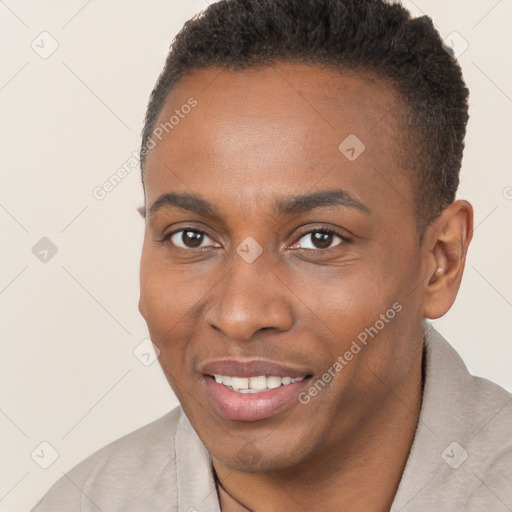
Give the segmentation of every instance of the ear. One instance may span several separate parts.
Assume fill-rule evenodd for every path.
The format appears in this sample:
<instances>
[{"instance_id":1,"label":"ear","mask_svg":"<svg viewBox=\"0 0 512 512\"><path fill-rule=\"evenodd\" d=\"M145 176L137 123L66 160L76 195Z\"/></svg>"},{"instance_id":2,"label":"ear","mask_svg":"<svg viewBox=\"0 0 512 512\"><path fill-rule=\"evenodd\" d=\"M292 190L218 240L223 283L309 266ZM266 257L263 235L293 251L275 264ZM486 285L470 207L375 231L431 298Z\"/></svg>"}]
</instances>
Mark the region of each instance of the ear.
<instances>
[{"instance_id":1,"label":"ear","mask_svg":"<svg viewBox=\"0 0 512 512\"><path fill-rule=\"evenodd\" d=\"M441 317L451 308L458 292L464 269L467 251L473 235L473 208L469 202L462 200L457 200L443 210L442 214L427 227L423 241L423 250L425 266L425 272L427 276L424 286L423 316L430 319L435 319Z\"/></svg>"}]
</instances>

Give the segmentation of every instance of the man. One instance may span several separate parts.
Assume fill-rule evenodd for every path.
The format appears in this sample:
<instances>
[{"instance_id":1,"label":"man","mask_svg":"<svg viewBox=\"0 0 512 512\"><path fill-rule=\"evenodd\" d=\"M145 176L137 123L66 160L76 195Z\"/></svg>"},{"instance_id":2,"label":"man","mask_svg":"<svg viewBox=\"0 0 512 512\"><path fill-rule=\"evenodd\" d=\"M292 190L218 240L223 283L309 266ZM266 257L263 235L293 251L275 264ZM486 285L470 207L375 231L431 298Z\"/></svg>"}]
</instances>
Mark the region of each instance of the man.
<instances>
[{"instance_id":1,"label":"man","mask_svg":"<svg viewBox=\"0 0 512 512\"><path fill-rule=\"evenodd\" d=\"M426 321L446 314L457 296L473 226L472 206L465 200L455 200L467 121L467 91L458 66L427 17L412 19L403 7L378 0L224 0L187 23L174 42L148 105L141 152L145 205L146 230L141 263L141 291L139 307L160 354L159 362L182 407L99 451L64 476L33 510L38 511L310 511L512 511L512 396L493 383L470 375L459 356Z\"/></svg>"}]
</instances>

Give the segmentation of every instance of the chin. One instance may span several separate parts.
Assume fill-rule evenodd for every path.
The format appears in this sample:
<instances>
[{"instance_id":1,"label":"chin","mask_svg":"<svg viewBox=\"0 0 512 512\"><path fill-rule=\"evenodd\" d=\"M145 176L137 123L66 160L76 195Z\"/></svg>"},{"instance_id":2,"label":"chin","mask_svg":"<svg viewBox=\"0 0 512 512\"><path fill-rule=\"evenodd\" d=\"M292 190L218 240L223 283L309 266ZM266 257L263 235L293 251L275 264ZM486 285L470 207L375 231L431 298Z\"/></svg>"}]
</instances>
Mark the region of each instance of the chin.
<instances>
[{"instance_id":1,"label":"chin","mask_svg":"<svg viewBox=\"0 0 512 512\"><path fill-rule=\"evenodd\" d=\"M285 470L296 466L298 462L289 460L289 455L285 454L281 457L275 454L268 454L255 453L252 455L248 453L242 456L230 454L229 458L225 460L221 460L222 463L233 471L247 473L266 473Z\"/></svg>"},{"instance_id":2,"label":"chin","mask_svg":"<svg viewBox=\"0 0 512 512\"><path fill-rule=\"evenodd\" d=\"M271 443L267 440L263 439L259 442L245 442L240 439L235 442L234 438L227 445L227 450L219 450L217 445L214 451L209 450L213 457L219 461L225 466L234 471L246 473L262 473L286 470L294 467L302 463L305 456L304 447L303 443L295 442L280 443L278 439L274 438L277 443ZM283 438L290 439L289 435Z\"/></svg>"}]
</instances>

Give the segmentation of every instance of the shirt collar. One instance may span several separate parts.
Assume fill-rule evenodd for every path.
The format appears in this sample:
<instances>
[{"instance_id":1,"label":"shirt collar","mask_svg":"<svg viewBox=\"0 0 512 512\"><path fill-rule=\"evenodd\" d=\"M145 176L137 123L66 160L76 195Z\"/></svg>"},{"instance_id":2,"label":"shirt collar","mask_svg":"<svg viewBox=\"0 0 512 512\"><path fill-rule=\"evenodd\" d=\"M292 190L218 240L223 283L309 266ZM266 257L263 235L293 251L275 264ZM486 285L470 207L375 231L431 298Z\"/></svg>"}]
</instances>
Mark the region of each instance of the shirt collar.
<instances>
[{"instance_id":1,"label":"shirt collar","mask_svg":"<svg viewBox=\"0 0 512 512\"><path fill-rule=\"evenodd\" d=\"M402 477L390 512L406 509L424 492L428 492L429 485L441 475L447 464L442 455L449 446L456 441L462 446L465 444L464 432L467 430L464 425L465 419L469 417L467 409L469 404L462 399L468 392L470 375L460 356L432 326L429 322L425 322L424 343L425 371L422 404L416 432Z\"/></svg>"}]
</instances>

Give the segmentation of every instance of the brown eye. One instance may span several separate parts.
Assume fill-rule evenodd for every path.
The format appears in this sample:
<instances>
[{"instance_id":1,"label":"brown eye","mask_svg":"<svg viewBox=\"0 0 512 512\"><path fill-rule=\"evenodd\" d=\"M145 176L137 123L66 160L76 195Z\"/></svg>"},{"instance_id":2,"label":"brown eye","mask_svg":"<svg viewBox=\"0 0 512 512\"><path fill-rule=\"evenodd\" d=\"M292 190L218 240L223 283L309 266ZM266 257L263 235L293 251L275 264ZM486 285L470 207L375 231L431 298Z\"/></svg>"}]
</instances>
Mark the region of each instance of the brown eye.
<instances>
[{"instance_id":1,"label":"brown eye","mask_svg":"<svg viewBox=\"0 0 512 512\"><path fill-rule=\"evenodd\" d=\"M341 235L329 230L315 230L303 234L299 240L295 245L296 247L301 249L324 250L332 248L342 244L346 239Z\"/></svg>"},{"instance_id":2,"label":"brown eye","mask_svg":"<svg viewBox=\"0 0 512 512\"><path fill-rule=\"evenodd\" d=\"M168 237L174 246L184 249L191 249L198 248L209 244L204 244L202 243L208 240L211 240L209 236L204 232L200 230L194 229L184 229L176 231Z\"/></svg>"},{"instance_id":3,"label":"brown eye","mask_svg":"<svg viewBox=\"0 0 512 512\"><path fill-rule=\"evenodd\" d=\"M318 232L311 235L311 239L312 243L316 248L323 249L329 248L332 242L334 235L330 233L324 233Z\"/></svg>"}]
</instances>

